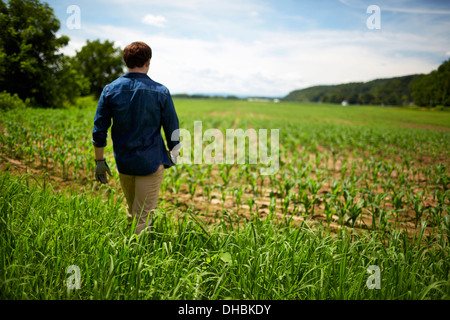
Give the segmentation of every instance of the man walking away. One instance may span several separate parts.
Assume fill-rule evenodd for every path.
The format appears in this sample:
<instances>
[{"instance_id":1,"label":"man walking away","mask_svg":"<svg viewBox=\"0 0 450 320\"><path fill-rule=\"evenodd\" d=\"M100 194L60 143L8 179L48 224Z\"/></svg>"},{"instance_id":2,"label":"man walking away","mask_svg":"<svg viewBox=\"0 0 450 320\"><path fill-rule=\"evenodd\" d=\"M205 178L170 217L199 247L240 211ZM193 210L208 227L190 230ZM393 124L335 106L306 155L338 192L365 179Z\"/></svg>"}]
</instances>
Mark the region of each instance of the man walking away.
<instances>
[{"instance_id":1,"label":"man walking away","mask_svg":"<svg viewBox=\"0 0 450 320\"><path fill-rule=\"evenodd\" d=\"M169 90L165 86L154 81L147 75L153 51L148 45L142 42L133 42L124 49L123 56L128 72L104 87L99 100L94 120L93 136L92 142L94 146L96 163L95 172L96 179L102 184L108 182L107 174L112 175L104 157L104 148L107 143L107 133L112 121L111 136L116 164L119 174L120 183L126 198L128 209L127 215L130 220L136 221L136 234L140 234L143 230L149 228L152 221L152 211L155 209L163 176L164 168L168 168L176 163L177 154L174 149L179 143L179 122ZM161 134L161 127L163 128L167 142L168 152Z\"/></svg>"}]
</instances>

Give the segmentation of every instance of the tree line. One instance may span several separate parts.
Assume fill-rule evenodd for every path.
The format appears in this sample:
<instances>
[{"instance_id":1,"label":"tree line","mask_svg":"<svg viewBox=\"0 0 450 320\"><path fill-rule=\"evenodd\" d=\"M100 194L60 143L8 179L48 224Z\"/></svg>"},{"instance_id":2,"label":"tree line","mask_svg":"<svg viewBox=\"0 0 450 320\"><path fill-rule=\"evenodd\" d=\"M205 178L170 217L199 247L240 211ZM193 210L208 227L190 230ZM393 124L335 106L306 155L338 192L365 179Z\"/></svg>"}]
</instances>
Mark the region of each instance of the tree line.
<instances>
[{"instance_id":1,"label":"tree line","mask_svg":"<svg viewBox=\"0 0 450 320\"><path fill-rule=\"evenodd\" d=\"M421 75L417 77L411 82L410 86L412 97L415 103L420 106L426 106L430 107L441 106L450 106L450 59L441 64L437 69L426 75Z\"/></svg>"},{"instance_id":2,"label":"tree line","mask_svg":"<svg viewBox=\"0 0 450 320\"><path fill-rule=\"evenodd\" d=\"M125 70L122 60L122 50L109 41L101 42L100 40L88 41L72 58L61 53L61 49L68 45L70 39L66 36L58 36L57 33L60 28L60 22L56 17L52 8L46 3L42 3L37 0L12 0L6 1L0 0L0 87L4 94L17 96L29 105L43 107L56 108L74 104L78 96L93 94L98 97L106 83L110 82L122 74Z\"/></svg>"},{"instance_id":3,"label":"tree line","mask_svg":"<svg viewBox=\"0 0 450 320\"><path fill-rule=\"evenodd\" d=\"M179 94L172 94L173 99L174 98L189 99L218 99L235 100L239 100L240 98L234 95L228 95L210 94L212 95L206 94L191 94L181 93Z\"/></svg>"},{"instance_id":4,"label":"tree line","mask_svg":"<svg viewBox=\"0 0 450 320\"><path fill-rule=\"evenodd\" d=\"M419 74L383 79L378 79L367 82L358 82L335 85L321 85L293 91L283 98L284 101L321 102L328 103L341 103L345 101L350 104L373 105L394 105L396 106L414 104L420 106L430 107L441 106L450 106L450 59L441 64L437 69L426 75L417 75Z\"/></svg>"}]
</instances>

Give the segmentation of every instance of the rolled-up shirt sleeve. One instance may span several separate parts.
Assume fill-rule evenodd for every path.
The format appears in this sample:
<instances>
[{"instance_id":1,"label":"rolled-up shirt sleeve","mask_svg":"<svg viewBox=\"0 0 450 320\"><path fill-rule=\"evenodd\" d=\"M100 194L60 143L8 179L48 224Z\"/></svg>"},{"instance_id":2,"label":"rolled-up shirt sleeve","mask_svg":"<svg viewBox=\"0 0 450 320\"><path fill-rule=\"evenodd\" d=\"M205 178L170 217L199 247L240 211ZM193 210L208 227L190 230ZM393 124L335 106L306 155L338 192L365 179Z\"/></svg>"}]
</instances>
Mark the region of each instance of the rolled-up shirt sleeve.
<instances>
[{"instance_id":1,"label":"rolled-up shirt sleeve","mask_svg":"<svg viewBox=\"0 0 450 320\"><path fill-rule=\"evenodd\" d=\"M169 150L172 150L180 142L179 131L179 123L176 111L173 102L172 98L169 92L167 90L161 112L162 118L162 127L163 127Z\"/></svg>"},{"instance_id":2,"label":"rolled-up shirt sleeve","mask_svg":"<svg viewBox=\"0 0 450 320\"><path fill-rule=\"evenodd\" d=\"M107 144L107 131L111 125L111 121L112 113L110 108L107 103L106 93L107 91L107 86L105 86L99 99L94 120L94 126L92 134L92 142L94 146L98 148L105 147Z\"/></svg>"}]
</instances>

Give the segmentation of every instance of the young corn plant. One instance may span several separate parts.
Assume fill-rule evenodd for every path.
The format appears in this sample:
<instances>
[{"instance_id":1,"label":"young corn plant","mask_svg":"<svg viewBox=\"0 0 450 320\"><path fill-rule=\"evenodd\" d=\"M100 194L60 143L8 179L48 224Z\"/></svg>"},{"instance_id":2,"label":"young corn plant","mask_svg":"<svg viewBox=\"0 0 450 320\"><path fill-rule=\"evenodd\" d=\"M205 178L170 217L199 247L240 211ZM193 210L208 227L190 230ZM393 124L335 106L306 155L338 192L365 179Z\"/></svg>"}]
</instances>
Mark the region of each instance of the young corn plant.
<instances>
[{"instance_id":1,"label":"young corn plant","mask_svg":"<svg viewBox=\"0 0 450 320\"><path fill-rule=\"evenodd\" d=\"M269 216L271 220L276 213L276 207L277 205L276 201L276 197L272 197L270 198L269 211Z\"/></svg>"},{"instance_id":2,"label":"young corn plant","mask_svg":"<svg viewBox=\"0 0 450 320\"><path fill-rule=\"evenodd\" d=\"M415 226L417 229L418 224L422 217L425 211L423 197L423 191L420 191L415 194L410 194L409 197L411 203L415 213Z\"/></svg>"},{"instance_id":3,"label":"young corn plant","mask_svg":"<svg viewBox=\"0 0 450 320\"><path fill-rule=\"evenodd\" d=\"M193 201L195 194L196 189L199 183L199 181L198 179L189 177L188 180L189 192L191 196L191 202Z\"/></svg>"},{"instance_id":4,"label":"young corn plant","mask_svg":"<svg viewBox=\"0 0 450 320\"><path fill-rule=\"evenodd\" d=\"M215 186L209 183L206 183L203 187L204 195L206 195L206 199L207 199L208 203L208 205L211 200L211 194L214 187Z\"/></svg>"},{"instance_id":5,"label":"young corn plant","mask_svg":"<svg viewBox=\"0 0 450 320\"><path fill-rule=\"evenodd\" d=\"M323 196L322 201L324 204L324 213L326 217L326 221L329 228L331 221L332 223L332 218L333 216L336 212L332 204L333 200L332 199L331 197L324 197Z\"/></svg>"},{"instance_id":6,"label":"young corn plant","mask_svg":"<svg viewBox=\"0 0 450 320\"><path fill-rule=\"evenodd\" d=\"M226 208L225 207L225 205L227 193L229 189L229 188L223 185L221 187L221 195L222 205L222 209Z\"/></svg>"},{"instance_id":7,"label":"young corn plant","mask_svg":"<svg viewBox=\"0 0 450 320\"><path fill-rule=\"evenodd\" d=\"M297 198L300 204L302 204L304 208L304 211L302 215L306 216L310 214L315 202L315 198L314 197L312 201L308 195L307 189L302 189Z\"/></svg>"},{"instance_id":8,"label":"young corn plant","mask_svg":"<svg viewBox=\"0 0 450 320\"><path fill-rule=\"evenodd\" d=\"M395 222L397 227L399 224L399 217L401 213L406 211L405 207L407 204L407 195L405 191L399 188L393 190L392 199L392 204L394 208Z\"/></svg>"},{"instance_id":9,"label":"young corn plant","mask_svg":"<svg viewBox=\"0 0 450 320\"><path fill-rule=\"evenodd\" d=\"M285 217L287 215L289 210L289 206L291 202L291 197L292 197L291 193L289 193L283 198L282 207L282 211Z\"/></svg>"},{"instance_id":10,"label":"young corn plant","mask_svg":"<svg viewBox=\"0 0 450 320\"><path fill-rule=\"evenodd\" d=\"M359 202L353 202L347 207L349 219L348 217L347 223L351 222L350 223L351 227L353 228L358 218L362 215L363 209L365 206L365 199L361 199L357 201Z\"/></svg>"},{"instance_id":11,"label":"young corn plant","mask_svg":"<svg viewBox=\"0 0 450 320\"><path fill-rule=\"evenodd\" d=\"M253 172L249 173L247 177L248 177L248 181L249 181L252 193L256 196L258 193L258 186L257 182L258 178L258 174L256 172Z\"/></svg>"},{"instance_id":12,"label":"young corn plant","mask_svg":"<svg viewBox=\"0 0 450 320\"><path fill-rule=\"evenodd\" d=\"M406 200L406 195L405 191L400 188L395 188L391 196L392 198L392 203L396 211L403 211L405 210L404 207L407 203L407 201L402 200L405 198Z\"/></svg>"},{"instance_id":13,"label":"young corn plant","mask_svg":"<svg viewBox=\"0 0 450 320\"><path fill-rule=\"evenodd\" d=\"M219 168L220 175L222 179L223 184L225 187L228 186L231 176L231 171L232 165L226 164L221 164Z\"/></svg>"},{"instance_id":14,"label":"young corn plant","mask_svg":"<svg viewBox=\"0 0 450 320\"><path fill-rule=\"evenodd\" d=\"M247 199L247 202L246 200L248 207L249 205L249 211L252 212L253 210L253 206L256 204L255 199L254 197L249 197L251 198Z\"/></svg>"},{"instance_id":15,"label":"young corn plant","mask_svg":"<svg viewBox=\"0 0 450 320\"><path fill-rule=\"evenodd\" d=\"M281 193L283 198L288 197L288 196L290 192L295 186L295 181L293 178L289 177L289 178L283 180L281 187L282 192Z\"/></svg>"},{"instance_id":16,"label":"young corn plant","mask_svg":"<svg viewBox=\"0 0 450 320\"><path fill-rule=\"evenodd\" d=\"M233 190L235 199L236 201L237 211L238 213L241 205L241 201L244 189L242 186L237 186L239 187L234 187Z\"/></svg>"},{"instance_id":17,"label":"young corn plant","mask_svg":"<svg viewBox=\"0 0 450 320\"><path fill-rule=\"evenodd\" d=\"M434 168L436 176L436 182L437 184L442 186L444 190L449 190L450 186L450 177L447 173L447 170L445 165L441 163Z\"/></svg>"},{"instance_id":18,"label":"young corn plant","mask_svg":"<svg viewBox=\"0 0 450 320\"><path fill-rule=\"evenodd\" d=\"M387 230L391 229L389 227L390 223L389 222L389 218L393 212L395 210L386 210L382 208L380 208L378 214L377 229L382 232L383 235Z\"/></svg>"}]
</instances>

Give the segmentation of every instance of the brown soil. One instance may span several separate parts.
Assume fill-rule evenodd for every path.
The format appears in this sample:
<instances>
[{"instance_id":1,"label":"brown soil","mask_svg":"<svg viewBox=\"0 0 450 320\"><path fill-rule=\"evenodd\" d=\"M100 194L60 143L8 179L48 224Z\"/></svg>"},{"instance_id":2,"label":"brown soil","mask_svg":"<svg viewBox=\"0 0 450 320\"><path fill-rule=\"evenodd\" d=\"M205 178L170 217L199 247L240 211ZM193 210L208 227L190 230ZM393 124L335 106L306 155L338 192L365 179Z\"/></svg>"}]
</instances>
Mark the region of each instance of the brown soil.
<instances>
[{"instance_id":1,"label":"brown soil","mask_svg":"<svg viewBox=\"0 0 450 320\"><path fill-rule=\"evenodd\" d=\"M440 131L450 131L450 128L448 127L439 126L431 125L420 124L410 123L399 122L395 124L397 125L410 128L420 129L424 129Z\"/></svg>"},{"instance_id":2,"label":"brown soil","mask_svg":"<svg viewBox=\"0 0 450 320\"><path fill-rule=\"evenodd\" d=\"M171 185L167 185L160 197L165 203L178 206L181 211L191 208L204 223L214 223L220 218L230 215L233 219L233 223L244 223L254 218L256 211L261 219L271 214L282 220L290 220L294 225L307 221L312 224L323 224L328 226L330 230L335 231L342 227L350 228L361 231L373 229L373 215L365 209L354 225L350 226L346 218L342 224L338 215L334 214L327 220L324 203L318 200L313 210L306 212L301 204L290 203L285 211L283 207L284 197L274 189L274 194L271 194L274 186L270 186L270 177L258 176L257 186L262 188L256 195L249 186L243 192L240 206L238 207L231 188L225 188L220 184L222 180L219 173L219 166L214 166L204 184L219 183L212 191L209 198L203 186L199 184L192 196L189 190L189 185L183 181L177 194L173 194ZM33 163L26 163L19 159L12 159L0 153L0 171L6 171L16 174L29 173L42 182L45 177L47 183L52 185L54 190L75 189L80 190L97 185L92 176L86 172L78 172L79 178L74 178L72 169L67 170L73 174L64 179L59 168L47 171L37 160ZM405 230L411 237L417 232L414 209L409 204L405 206L405 210L396 216L390 216L388 220L392 227ZM331 176L335 178L341 178L344 157L348 158L349 163L362 163L364 159L349 155L341 155L334 161L329 157L328 162L324 156L317 167L322 168L328 168ZM244 181L238 180L236 165L231 170L232 176L230 180L229 187L244 185ZM327 180L321 186L317 194L324 195L331 192L331 183ZM424 202L425 206L434 207L438 202L428 193ZM390 197L386 197L383 202L383 209L388 211L393 208ZM438 160L425 157L413 165L425 165ZM427 238L433 234L434 226L429 222L424 234ZM110 186L119 191L120 187L118 179L110 179ZM310 153L308 162L315 168L315 153ZM393 171L390 177L395 183L400 172ZM427 184L426 178L418 173L419 183ZM322 153L326 152L332 154L329 150L319 146L318 151ZM385 193L382 187L378 185L375 193ZM318 179L313 169L310 178ZM428 212L421 218L430 221ZM248 201L253 199L254 203L250 209ZM384 173L379 173L380 178L387 178ZM344 175L348 176L351 169L349 167ZM282 179L282 174L278 173L276 179ZM299 193L298 187L292 191ZM275 203L271 204L271 199L275 199ZM395 158L391 161L401 161ZM99 190L98 186L92 189ZM356 168L362 168L359 164Z\"/></svg>"}]
</instances>

